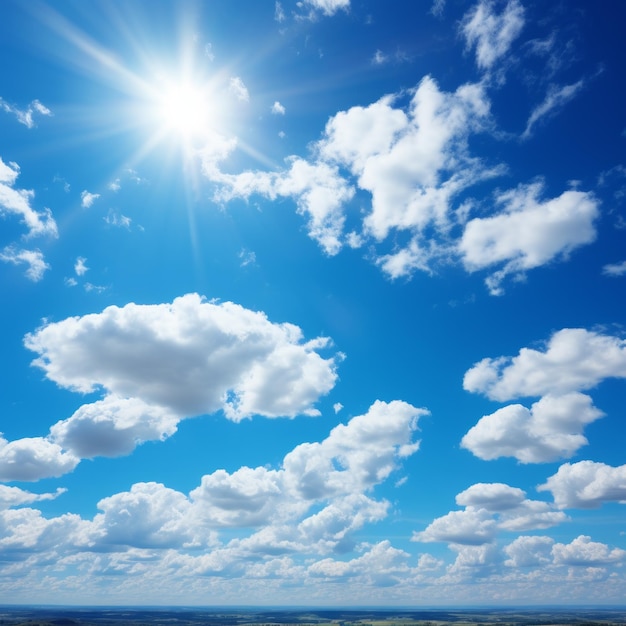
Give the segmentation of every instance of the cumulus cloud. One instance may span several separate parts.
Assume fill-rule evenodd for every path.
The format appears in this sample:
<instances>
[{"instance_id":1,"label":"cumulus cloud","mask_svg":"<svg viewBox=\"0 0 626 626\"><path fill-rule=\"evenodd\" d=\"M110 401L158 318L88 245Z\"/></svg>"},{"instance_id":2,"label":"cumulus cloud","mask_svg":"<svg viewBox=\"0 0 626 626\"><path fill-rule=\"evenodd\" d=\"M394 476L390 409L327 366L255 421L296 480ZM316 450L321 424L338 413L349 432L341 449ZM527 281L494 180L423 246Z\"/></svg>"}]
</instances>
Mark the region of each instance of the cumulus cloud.
<instances>
[{"instance_id":1,"label":"cumulus cloud","mask_svg":"<svg viewBox=\"0 0 626 626\"><path fill-rule=\"evenodd\" d=\"M566 394L575 391L591 389L607 378L626 378L626 341L620 338L580 328L566 328L554 333L542 351L532 348L522 348L516 357L486 358L474 365L464 376L463 387L468 391L485 394L490 399L504 401L519 397Z\"/></svg>"},{"instance_id":2,"label":"cumulus cloud","mask_svg":"<svg viewBox=\"0 0 626 626\"><path fill-rule=\"evenodd\" d=\"M66 388L85 393L100 389L117 398L136 398L147 404L163 407L181 417L210 413L222 409L228 418L237 421L256 414L272 417L319 413L312 405L333 387L337 376L335 358L323 359L316 350L329 346L329 340L321 337L305 342L297 325L271 323L263 313L254 312L229 302L219 304L207 302L195 293L175 299L171 304L111 306L101 313L72 318L49 324L26 336L25 345L39 355L34 364L43 369L49 379Z\"/></svg>"},{"instance_id":3,"label":"cumulus cloud","mask_svg":"<svg viewBox=\"0 0 626 626\"><path fill-rule=\"evenodd\" d=\"M388 477L406 458L418 449L414 439L418 419L427 412L397 400L389 403L376 401L366 413L336 427L321 441L302 444L288 453L278 469L242 467L231 473L221 469L202 477L201 484L187 495L155 482L134 484L129 491L117 493L98 502L99 513L91 521L75 518L75 528L58 545L81 545L96 553L135 549L154 550L214 548L187 563L197 573L222 571L240 564L266 560L267 554L294 553L333 553L352 546L350 535L365 525L386 518L390 505L387 501L374 499L369 492ZM116 453L119 447L108 424L102 433L91 430L88 437L74 437L84 425L79 414L53 428L52 436L75 449L74 442L79 440L82 454L99 453L109 444ZM0 488L0 505L14 506L53 497L60 493L37 496L18 489ZM67 524L61 519L47 520L31 513L25 515L34 526L28 531L34 535L36 526L43 532L53 524ZM0 551L4 542L18 542L23 526L15 524L0 534ZM218 546L217 531L226 528L240 528L242 535ZM46 446L50 457L60 451L60 444L38 439L31 447ZM23 463L24 458L16 459L14 465L20 469L20 481L36 474ZM394 550L389 546L380 553L393 554ZM93 446L92 450L84 449L90 439ZM102 435L105 443L96 441Z\"/></svg>"},{"instance_id":4,"label":"cumulus cloud","mask_svg":"<svg viewBox=\"0 0 626 626\"><path fill-rule=\"evenodd\" d=\"M0 436L0 481L36 481L44 477L57 477L72 471L81 460L73 454L62 450L61 446L42 437L24 438L9 442Z\"/></svg>"},{"instance_id":5,"label":"cumulus cloud","mask_svg":"<svg viewBox=\"0 0 626 626\"><path fill-rule=\"evenodd\" d=\"M489 70L499 60L507 54L513 42L519 35L525 23L523 6L516 0L509 0L500 14L496 12L495 2L488 0L480 0L480 2L463 17L461 28L468 49L476 48L476 63L481 70Z\"/></svg>"},{"instance_id":6,"label":"cumulus cloud","mask_svg":"<svg viewBox=\"0 0 626 626\"><path fill-rule=\"evenodd\" d=\"M594 566L603 566L626 561L626 551L618 548L610 549L607 545L597 542L593 542L589 536L581 535L568 544L564 544L558 543L553 546L552 551L555 563L564 565L593 567Z\"/></svg>"},{"instance_id":7,"label":"cumulus cloud","mask_svg":"<svg viewBox=\"0 0 626 626\"><path fill-rule=\"evenodd\" d=\"M513 457L523 463L540 463L571 457L579 448L589 443L582 433L585 426L604 415L600 410L593 406L591 397L575 392L559 396L546 395L528 409L520 404L509 405L481 418L462 439L461 445L483 460L490 460L506 456Z\"/></svg>"},{"instance_id":8,"label":"cumulus cloud","mask_svg":"<svg viewBox=\"0 0 626 626\"><path fill-rule=\"evenodd\" d=\"M131 453L138 443L153 440L163 440L175 433L180 418L175 414L159 406L151 406L137 398L123 399L110 396L103 400L81 406L70 418L58 422L51 427L49 439L80 458L91 458L97 456L115 457Z\"/></svg>"},{"instance_id":9,"label":"cumulus cloud","mask_svg":"<svg viewBox=\"0 0 626 626\"><path fill-rule=\"evenodd\" d=\"M12 162L5 164L0 157L0 215L14 214L20 217L27 229L27 237L46 235L57 237L57 226L49 209L42 212L37 212L30 206L30 202L34 195L34 191L17 189L13 187L20 170L18 165Z\"/></svg>"},{"instance_id":10,"label":"cumulus cloud","mask_svg":"<svg viewBox=\"0 0 626 626\"><path fill-rule=\"evenodd\" d=\"M33 128L35 125L34 115L37 114L45 116L51 116L52 112L38 100L36 99L31 102L26 109L22 109L10 104L0 97L0 109L15 116L18 122L24 125L28 128Z\"/></svg>"},{"instance_id":11,"label":"cumulus cloud","mask_svg":"<svg viewBox=\"0 0 626 626\"><path fill-rule=\"evenodd\" d=\"M581 508L586 509L597 508L607 502L617 502L626 503L626 465L615 467L600 463L587 460L572 464L567 463L560 466L557 473L547 479L546 483L537 487L539 491L550 491L557 506L562 509L569 508Z\"/></svg>"},{"instance_id":12,"label":"cumulus cloud","mask_svg":"<svg viewBox=\"0 0 626 626\"><path fill-rule=\"evenodd\" d=\"M503 564L508 567L539 567L547 564L551 562L552 549L554 542L552 538L544 536L520 536L504 548L504 551L509 558Z\"/></svg>"},{"instance_id":13,"label":"cumulus cloud","mask_svg":"<svg viewBox=\"0 0 626 626\"><path fill-rule=\"evenodd\" d=\"M81 192L81 206L84 208L89 208L93 205L94 201L100 197L100 194L95 193L91 193L86 190Z\"/></svg>"},{"instance_id":14,"label":"cumulus cloud","mask_svg":"<svg viewBox=\"0 0 626 626\"><path fill-rule=\"evenodd\" d=\"M466 226L459 247L466 269L471 272L504 263L504 267L490 276L485 282L493 295L502 294L501 282L508 274L521 274L527 270L544 265L556 259L565 257L576 248L595 241L596 233L594 223L599 214L598 203L592 194L579 191L568 191L553 199L541 201L542 184L535 183L530 185L523 185L514 190L499 195L495 202L504 208L499 214L484 218L473 218Z\"/></svg>"},{"instance_id":15,"label":"cumulus cloud","mask_svg":"<svg viewBox=\"0 0 626 626\"><path fill-rule=\"evenodd\" d=\"M463 386L468 391L481 393L494 400L506 401L521 397L542 396L529 409L520 404L508 405L483 418L463 436L462 445L480 458L487 460L509 455L524 463L548 462L571 456L588 441L583 434L584 427L604 414L593 405L592 399L579 391L593 388L606 378L626 378L626 343L622 339L583 329L563 329L553 334L543 351L531 348L523 348L516 357L487 358L475 364L464 376Z\"/></svg>"},{"instance_id":16,"label":"cumulus cloud","mask_svg":"<svg viewBox=\"0 0 626 626\"><path fill-rule=\"evenodd\" d=\"M38 250L34 250L20 249L14 246L6 246L0 253L0 260L15 265L26 265L27 267L25 274L31 281L36 282L40 281L43 277L46 270L50 269L49 264L44 259L43 253Z\"/></svg>"},{"instance_id":17,"label":"cumulus cloud","mask_svg":"<svg viewBox=\"0 0 626 626\"><path fill-rule=\"evenodd\" d=\"M524 491L502 483L478 483L457 495L457 504L464 506L463 510L453 511L434 520L424 531L414 533L411 541L426 542L447 542L451 544L477 546L493 542L500 531L520 531L547 528L564 522L567 518L562 512L554 510L548 503L527 499Z\"/></svg>"},{"instance_id":18,"label":"cumulus cloud","mask_svg":"<svg viewBox=\"0 0 626 626\"><path fill-rule=\"evenodd\" d=\"M526 271L567 257L571 251L595 240L598 203L591 193L571 189L554 198L542 199L542 183L532 183L498 193L487 215L468 219L479 203L469 198L459 206L457 198L478 183L501 175L507 170L503 163L488 163L471 155L469 137L493 129L486 83L467 83L452 92L442 91L432 77L426 75L411 92L388 95L367 106L355 106L331 116L320 140L311 145L311 157L289 156L282 170L222 173L220 163L237 148L236 139L216 135L200 153L204 174L218 187L213 199L222 202L259 195L268 199L289 198L295 201L298 212L308 218L307 231L329 256L336 254L345 246L356 247L371 242L371 258L389 278L411 277L417 270L433 274L438 267L461 261L468 272L492 270L486 282L491 294L502 294L502 282L509 274L520 278ZM368 196L372 202L361 209L358 226L347 229L348 207L355 197Z\"/></svg>"}]
</instances>

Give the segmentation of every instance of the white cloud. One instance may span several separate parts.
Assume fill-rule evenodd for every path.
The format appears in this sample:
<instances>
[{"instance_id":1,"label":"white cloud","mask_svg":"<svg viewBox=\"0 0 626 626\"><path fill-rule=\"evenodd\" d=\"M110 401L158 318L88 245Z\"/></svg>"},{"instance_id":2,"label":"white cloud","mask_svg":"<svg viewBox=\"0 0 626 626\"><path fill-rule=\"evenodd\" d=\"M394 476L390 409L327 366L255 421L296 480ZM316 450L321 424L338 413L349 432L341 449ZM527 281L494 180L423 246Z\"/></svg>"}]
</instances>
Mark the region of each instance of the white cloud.
<instances>
[{"instance_id":1,"label":"white cloud","mask_svg":"<svg viewBox=\"0 0 626 626\"><path fill-rule=\"evenodd\" d=\"M338 402L333 404L333 409L335 413L336 414L337 414L343 409L343 405L340 403Z\"/></svg>"},{"instance_id":2,"label":"white cloud","mask_svg":"<svg viewBox=\"0 0 626 626\"><path fill-rule=\"evenodd\" d=\"M78 458L72 454L64 451L59 445L40 437L19 439L9 442L0 436L0 481L36 481L42 478L60 476L73 470L79 462Z\"/></svg>"},{"instance_id":3,"label":"white cloud","mask_svg":"<svg viewBox=\"0 0 626 626\"><path fill-rule=\"evenodd\" d=\"M255 252L249 250L243 249L239 252L238 256L240 260L240 264L243 268L250 265L256 265L256 256Z\"/></svg>"},{"instance_id":4,"label":"white cloud","mask_svg":"<svg viewBox=\"0 0 626 626\"><path fill-rule=\"evenodd\" d=\"M376 51L372 59L372 63L375 65L382 65L387 62L388 58L381 50L376 50Z\"/></svg>"},{"instance_id":5,"label":"white cloud","mask_svg":"<svg viewBox=\"0 0 626 626\"><path fill-rule=\"evenodd\" d=\"M247 88L240 77L231 77L229 84L229 88L231 92L235 95L238 100L245 102L249 102L250 96Z\"/></svg>"},{"instance_id":6,"label":"white cloud","mask_svg":"<svg viewBox=\"0 0 626 626\"><path fill-rule=\"evenodd\" d=\"M108 214L103 219L105 223L111 226L129 229L132 222L131 218L120 213L110 210Z\"/></svg>"},{"instance_id":7,"label":"white cloud","mask_svg":"<svg viewBox=\"0 0 626 626\"><path fill-rule=\"evenodd\" d=\"M285 21L286 17L281 3L277 0L275 3L275 10L274 19L279 23L281 23Z\"/></svg>"},{"instance_id":8,"label":"white cloud","mask_svg":"<svg viewBox=\"0 0 626 626\"><path fill-rule=\"evenodd\" d=\"M525 129L522 135L523 140L530 137L537 123L548 116L553 115L555 111L562 107L568 102L575 97L578 92L585 86L585 81L582 79L573 84L560 87L555 85L551 85L543 102L534 109L530 115Z\"/></svg>"},{"instance_id":9,"label":"white cloud","mask_svg":"<svg viewBox=\"0 0 626 626\"><path fill-rule=\"evenodd\" d=\"M45 262L43 254L38 250L33 250L19 249L14 246L6 246L0 253L0 260L16 265L27 264L27 269L25 273L28 278L34 282L41 281L46 270L50 269L50 265Z\"/></svg>"},{"instance_id":10,"label":"white cloud","mask_svg":"<svg viewBox=\"0 0 626 626\"><path fill-rule=\"evenodd\" d=\"M20 216L28 230L28 237L44 235L57 236L57 226L49 209L42 212L35 211L30 205L30 201L34 194L32 190L15 189L13 186L19 174L19 166L12 162L7 165L0 159L0 216L8 213Z\"/></svg>"},{"instance_id":11,"label":"white cloud","mask_svg":"<svg viewBox=\"0 0 626 626\"><path fill-rule=\"evenodd\" d=\"M228 418L237 421L256 414L272 417L319 413L312 405L333 387L336 379L336 357L323 359L316 351L329 345L329 339L319 338L304 343L299 327L289 324L273 324L264 314L251 311L232 303L217 304L206 302L195 293L175 299L172 304L111 306L101 313L72 318L45 326L25 338L26 346L40 355L34 362L45 371L48 378L62 386L80 392L88 392L101 388L111 395L123 398L136 398L150 405L160 406L182 417L209 413L222 409Z\"/></svg>"},{"instance_id":12,"label":"white cloud","mask_svg":"<svg viewBox=\"0 0 626 626\"><path fill-rule=\"evenodd\" d=\"M469 450L476 456L484 460L491 460L508 456L513 457L523 463L542 463L570 457L581 447L588 443L582 432L585 426L603 416L603 413L594 406L590 397L580 393L574 392L560 396L545 395L529 409L519 404L509 405L481 418L462 439L461 446Z\"/></svg>"},{"instance_id":13,"label":"white cloud","mask_svg":"<svg viewBox=\"0 0 626 626\"><path fill-rule=\"evenodd\" d=\"M501 283L504 277L512 273L517 274L546 264L558 258L562 258L579 246L593 242L597 236L594 223L599 214L598 203L591 193L576 191L566 191L558 197L544 201L539 200L543 185L536 183L522 186L497 196L496 203L505 207L502 212L494 216L472 219L466 226L459 247L466 269L471 272L504 263L504 267L488 278L488 285L492 294L497 295L502 292Z\"/></svg>"},{"instance_id":14,"label":"white cloud","mask_svg":"<svg viewBox=\"0 0 626 626\"><path fill-rule=\"evenodd\" d=\"M315 10L321 11L325 16L331 16L340 10L348 10L350 6L350 0L303 0L304 4Z\"/></svg>"},{"instance_id":15,"label":"white cloud","mask_svg":"<svg viewBox=\"0 0 626 626\"><path fill-rule=\"evenodd\" d=\"M0 485L0 510L3 510L22 505L37 502L56 499L59 496L66 492L67 489L59 488L53 493L35 494L12 486Z\"/></svg>"},{"instance_id":16,"label":"white cloud","mask_svg":"<svg viewBox=\"0 0 626 626\"><path fill-rule=\"evenodd\" d=\"M256 193L273 201L281 196L295 200L298 212L308 217L307 230L327 254L335 255L344 247L373 242L371 258L390 279L409 277L417 270L433 274L436 268L460 260L468 272L496 268L486 281L491 294L502 294L502 280L511 274L520 279L526 271L566 257L574 249L592 242L596 236L594 223L599 214L598 203L591 193L571 189L552 199L541 200L542 183L532 183L499 193L488 216L467 220L477 202L469 197L456 207L457 197L476 184L503 174L507 168L502 164L488 164L470 154L469 137L493 128L485 83L465 84L453 92L442 92L434 80L427 75L413 91L406 107L398 104L407 94L388 95L367 106L357 106L339 112L329 119L322 138L311 146L312 156L308 161L296 155L286 159L286 167L277 171L244 171L237 174L223 173L218 165L236 148L236 139L216 136L201 153L204 174L218 186L214 199L224 203L236 198L248 199ZM371 196L371 205L360 210L360 226L345 233L348 207L358 190Z\"/></svg>"},{"instance_id":17,"label":"white cloud","mask_svg":"<svg viewBox=\"0 0 626 626\"><path fill-rule=\"evenodd\" d=\"M461 29L466 40L467 49L476 48L476 63L480 69L489 70L496 62L507 54L514 40L518 37L525 23L523 6L516 0L509 0L501 13L495 13L495 3L490 0L480 0L477 5L464 16Z\"/></svg>"},{"instance_id":18,"label":"white cloud","mask_svg":"<svg viewBox=\"0 0 626 626\"><path fill-rule=\"evenodd\" d=\"M504 548L504 552L508 555L509 559L504 562L505 566L514 568L525 567L540 567L549 564L552 560L551 555L554 542L552 538L544 536L520 536Z\"/></svg>"},{"instance_id":19,"label":"white cloud","mask_svg":"<svg viewBox=\"0 0 626 626\"><path fill-rule=\"evenodd\" d=\"M152 440L162 440L174 434L180 418L176 415L159 406L151 406L136 398L124 399L109 396L103 400L81 406L70 418L58 422L50 428L50 440L79 457L90 458L97 456L115 457L128 454L140 443Z\"/></svg>"},{"instance_id":20,"label":"white cloud","mask_svg":"<svg viewBox=\"0 0 626 626\"><path fill-rule=\"evenodd\" d=\"M434 520L424 531L414 533L411 541L426 542L445 542L462 545L480 545L493 542L500 531L519 531L546 528L562 523L568 518L561 512L554 510L548 503L526 499L525 491L500 483L478 483L457 495L457 504L464 506L463 510L453 511Z\"/></svg>"},{"instance_id":21,"label":"white cloud","mask_svg":"<svg viewBox=\"0 0 626 626\"><path fill-rule=\"evenodd\" d=\"M223 174L212 170L211 177L222 184L223 188L216 196L217 200L227 201L237 197L247 198L254 194L260 194L273 200L279 197L292 197L296 199L299 213L307 215L309 219L308 225L309 235L319 243L327 254L332 255L338 253L342 245L340 239L345 219L342 210L342 205L353 197L354 191L339 174L337 168L324 163L311 164L301 158L295 158L290 161L290 169L281 173L248 171L237 175ZM210 172L212 165L204 162L205 172Z\"/></svg>"},{"instance_id":22,"label":"white cloud","mask_svg":"<svg viewBox=\"0 0 626 626\"><path fill-rule=\"evenodd\" d=\"M74 268L75 273L79 276L83 276L89 269L86 265L86 258L82 257L78 257L75 263Z\"/></svg>"},{"instance_id":23,"label":"white cloud","mask_svg":"<svg viewBox=\"0 0 626 626\"><path fill-rule=\"evenodd\" d=\"M285 107L278 101L275 101L271 108L271 112L274 114L281 115L285 115L286 111Z\"/></svg>"},{"instance_id":24,"label":"white cloud","mask_svg":"<svg viewBox=\"0 0 626 626\"><path fill-rule=\"evenodd\" d=\"M38 100L36 99L31 102L26 109L22 109L10 104L0 97L0 109L15 115L18 122L30 128L35 126L33 115L36 114L47 116L51 116L52 112Z\"/></svg>"},{"instance_id":25,"label":"white cloud","mask_svg":"<svg viewBox=\"0 0 626 626\"><path fill-rule=\"evenodd\" d=\"M602 269L602 274L609 276L623 276L626 272L626 260L618 263L605 265Z\"/></svg>"},{"instance_id":26,"label":"white cloud","mask_svg":"<svg viewBox=\"0 0 626 626\"><path fill-rule=\"evenodd\" d=\"M91 193L85 190L81 192L81 206L84 208L89 208L93 205L94 201L100 197L100 194L95 193Z\"/></svg>"},{"instance_id":27,"label":"white cloud","mask_svg":"<svg viewBox=\"0 0 626 626\"><path fill-rule=\"evenodd\" d=\"M568 544L564 544L558 543L553 546L552 551L555 563L572 566L603 566L626 561L626 551L618 548L611 549L605 544L594 542L587 536L581 535Z\"/></svg>"},{"instance_id":28,"label":"white cloud","mask_svg":"<svg viewBox=\"0 0 626 626\"><path fill-rule=\"evenodd\" d=\"M121 179L117 178L116 179L108 184L108 187L110 191L116 192L120 190L121 186L120 180Z\"/></svg>"},{"instance_id":29,"label":"white cloud","mask_svg":"<svg viewBox=\"0 0 626 626\"><path fill-rule=\"evenodd\" d=\"M96 515L93 522L93 533L100 545L120 546L130 546L144 548L163 548L188 547L210 543L212 536L197 519L192 522L188 517L191 507L190 501L181 493L157 483L139 483L132 486L130 492L122 493L98 501L98 508L104 512Z\"/></svg>"},{"instance_id":30,"label":"white cloud","mask_svg":"<svg viewBox=\"0 0 626 626\"><path fill-rule=\"evenodd\" d=\"M446 0L433 0L433 3L431 7L431 14L437 17L441 17L443 14L445 8Z\"/></svg>"},{"instance_id":31,"label":"white cloud","mask_svg":"<svg viewBox=\"0 0 626 626\"><path fill-rule=\"evenodd\" d=\"M537 487L538 491L548 491L552 493L556 505L560 508L582 508L587 509L600 507L605 502L617 502L626 503L626 465L614 467L601 463L586 460L572 464L568 463L561 465L557 473L547 479L546 483Z\"/></svg>"},{"instance_id":32,"label":"white cloud","mask_svg":"<svg viewBox=\"0 0 626 626\"><path fill-rule=\"evenodd\" d=\"M560 395L593 388L606 378L626 378L626 340L584 329L566 328L553 334L543 351L530 348L522 348L516 357L486 358L474 365L464 376L463 387L469 392L482 393L492 400L506 401L519 397L550 395Z\"/></svg>"}]
</instances>

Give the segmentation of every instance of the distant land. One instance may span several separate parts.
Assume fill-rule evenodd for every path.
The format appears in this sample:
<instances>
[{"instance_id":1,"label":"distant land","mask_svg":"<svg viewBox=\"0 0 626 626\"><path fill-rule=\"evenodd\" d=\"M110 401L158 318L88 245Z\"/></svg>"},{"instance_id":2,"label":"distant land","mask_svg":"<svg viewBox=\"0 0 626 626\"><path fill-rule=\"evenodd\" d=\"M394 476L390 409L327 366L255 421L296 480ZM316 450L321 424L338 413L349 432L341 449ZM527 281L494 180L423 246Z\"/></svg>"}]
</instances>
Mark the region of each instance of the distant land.
<instances>
[{"instance_id":1,"label":"distant land","mask_svg":"<svg viewBox=\"0 0 626 626\"><path fill-rule=\"evenodd\" d=\"M396 609L346 608L268 607L218 607L208 608L186 607L107 607L20 606L0 606L0 625L11 626L117 626L125 624L136 626L388 626L439 626L447 624L474 626L486 625L511 626L517 625L528 626L611 626L626 625L626 606L616 607L548 607Z\"/></svg>"}]
</instances>

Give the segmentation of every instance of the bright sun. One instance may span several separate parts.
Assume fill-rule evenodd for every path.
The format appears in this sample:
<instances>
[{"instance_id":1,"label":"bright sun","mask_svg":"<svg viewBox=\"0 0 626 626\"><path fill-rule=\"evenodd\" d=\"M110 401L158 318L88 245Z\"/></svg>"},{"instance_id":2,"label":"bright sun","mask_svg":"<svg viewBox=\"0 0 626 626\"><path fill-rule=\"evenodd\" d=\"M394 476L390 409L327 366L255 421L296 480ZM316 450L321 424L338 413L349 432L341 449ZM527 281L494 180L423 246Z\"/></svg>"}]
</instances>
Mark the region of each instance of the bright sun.
<instances>
[{"instance_id":1,"label":"bright sun","mask_svg":"<svg viewBox=\"0 0 626 626\"><path fill-rule=\"evenodd\" d=\"M156 104L156 112L157 120L165 134L173 136L186 143L201 139L210 128L212 117L212 103L207 89L190 81L168 82L159 91Z\"/></svg>"}]
</instances>

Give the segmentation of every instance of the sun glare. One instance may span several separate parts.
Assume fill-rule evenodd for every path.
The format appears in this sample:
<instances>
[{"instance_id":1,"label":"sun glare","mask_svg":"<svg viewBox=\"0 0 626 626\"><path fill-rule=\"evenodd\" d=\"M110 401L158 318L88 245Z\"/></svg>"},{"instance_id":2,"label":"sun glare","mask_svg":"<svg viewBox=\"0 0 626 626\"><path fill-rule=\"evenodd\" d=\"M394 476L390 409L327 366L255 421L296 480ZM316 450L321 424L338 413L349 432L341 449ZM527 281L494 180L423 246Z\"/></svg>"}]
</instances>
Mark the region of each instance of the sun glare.
<instances>
[{"instance_id":1,"label":"sun glare","mask_svg":"<svg viewBox=\"0 0 626 626\"><path fill-rule=\"evenodd\" d=\"M202 88L187 82L173 84L166 87L160 95L157 105L157 115L165 130L169 134L178 135L186 141L201 137L206 131L209 125L211 116L211 105L208 95Z\"/></svg>"},{"instance_id":2,"label":"sun glare","mask_svg":"<svg viewBox=\"0 0 626 626\"><path fill-rule=\"evenodd\" d=\"M179 81L167 81L156 90L156 95L154 104L157 129L161 133L171 139L178 141L186 146L201 141L210 129L214 120L214 107L209 89L190 80L183 80Z\"/></svg>"}]
</instances>

